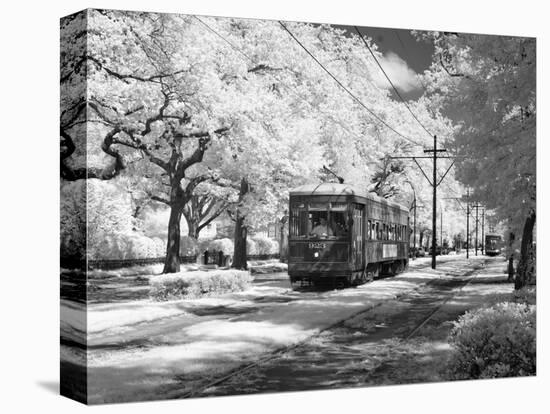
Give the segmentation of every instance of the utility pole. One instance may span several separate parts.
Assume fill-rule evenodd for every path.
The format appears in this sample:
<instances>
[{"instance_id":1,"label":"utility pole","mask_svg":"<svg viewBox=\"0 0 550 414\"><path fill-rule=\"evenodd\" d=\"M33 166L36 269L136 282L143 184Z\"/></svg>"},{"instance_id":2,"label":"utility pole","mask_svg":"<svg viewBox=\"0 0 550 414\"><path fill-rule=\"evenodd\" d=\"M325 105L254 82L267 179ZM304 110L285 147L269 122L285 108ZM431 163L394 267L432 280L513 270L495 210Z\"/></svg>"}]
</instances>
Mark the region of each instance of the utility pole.
<instances>
[{"instance_id":1,"label":"utility pole","mask_svg":"<svg viewBox=\"0 0 550 414\"><path fill-rule=\"evenodd\" d=\"M478 203L477 203L471 207L476 209L475 224L475 254L477 257L478 253L478 243L479 245L478 238L479 216L479 210L480 206L482 208L484 207Z\"/></svg>"},{"instance_id":2,"label":"utility pole","mask_svg":"<svg viewBox=\"0 0 550 414\"><path fill-rule=\"evenodd\" d=\"M475 254L477 257L478 253L478 226L479 220L478 215L479 205L476 205L476 228L475 235L476 233L475 240Z\"/></svg>"},{"instance_id":3,"label":"utility pole","mask_svg":"<svg viewBox=\"0 0 550 414\"><path fill-rule=\"evenodd\" d=\"M482 211L482 253L484 256L486 248L485 243L485 235L484 231L485 221L485 208L483 208Z\"/></svg>"},{"instance_id":4,"label":"utility pole","mask_svg":"<svg viewBox=\"0 0 550 414\"><path fill-rule=\"evenodd\" d=\"M406 183L408 183L413 191L413 203L410 208L409 213L413 207L414 209L414 215L413 234L413 253L414 251L413 257L413 261L416 257L416 223L417 207L416 192L414 187L411 182L407 179ZM410 245L410 239L409 241L409 247Z\"/></svg>"},{"instance_id":5,"label":"utility pole","mask_svg":"<svg viewBox=\"0 0 550 414\"><path fill-rule=\"evenodd\" d=\"M390 159L412 159L417 165L433 189L432 214L432 258L431 265L432 269L436 269L436 248L437 234L436 230L437 226L436 220L437 216L437 210L436 206L437 200L437 188L441 183L451 168L454 164L454 159L457 157L447 156L441 156L437 154L439 153L448 151L445 148L437 149L437 136L434 134L433 141L433 149L425 149L423 153L433 153L433 155L427 156L390 156L385 158ZM453 161L439 180L437 178L437 158L442 158L453 159ZM420 165L417 160L423 158L433 160L433 170L432 179L429 178Z\"/></svg>"},{"instance_id":6,"label":"utility pole","mask_svg":"<svg viewBox=\"0 0 550 414\"><path fill-rule=\"evenodd\" d=\"M470 208L469 197L469 187L467 190L467 230L466 228L467 242L466 257L468 260L469 256L470 243L469 223Z\"/></svg>"},{"instance_id":7,"label":"utility pole","mask_svg":"<svg viewBox=\"0 0 550 414\"><path fill-rule=\"evenodd\" d=\"M464 194L462 198L452 197L444 198L442 199L449 200L454 200L458 202L462 210L466 212L467 217L466 240L467 247L466 250L466 257L469 258L469 254L468 250L469 246L469 216L470 212L469 207L469 187L467 190L466 198L467 204L466 209L462 206L461 200L463 200ZM460 238L461 244L465 241L461 240Z\"/></svg>"},{"instance_id":8,"label":"utility pole","mask_svg":"<svg viewBox=\"0 0 550 414\"><path fill-rule=\"evenodd\" d=\"M443 213L442 215L443 210L441 207L440 216L440 247L443 248Z\"/></svg>"}]
</instances>

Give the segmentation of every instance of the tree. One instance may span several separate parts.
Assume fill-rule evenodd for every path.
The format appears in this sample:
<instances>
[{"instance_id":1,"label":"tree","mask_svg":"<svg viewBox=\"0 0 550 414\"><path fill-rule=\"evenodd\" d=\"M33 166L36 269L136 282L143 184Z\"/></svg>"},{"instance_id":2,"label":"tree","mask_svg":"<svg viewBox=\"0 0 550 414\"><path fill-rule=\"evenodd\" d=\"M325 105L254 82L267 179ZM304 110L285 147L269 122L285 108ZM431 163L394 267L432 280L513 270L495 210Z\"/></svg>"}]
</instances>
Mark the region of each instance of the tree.
<instances>
[{"instance_id":1,"label":"tree","mask_svg":"<svg viewBox=\"0 0 550 414\"><path fill-rule=\"evenodd\" d=\"M193 195L188 203L184 206L183 213L188 225L188 236L198 240L200 231L221 215L227 208L229 204L228 199L215 197L210 194L205 194L201 195Z\"/></svg>"},{"instance_id":2,"label":"tree","mask_svg":"<svg viewBox=\"0 0 550 414\"><path fill-rule=\"evenodd\" d=\"M522 234L516 288L523 286L529 278L530 261L532 245L532 233L536 215L536 130L535 82L536 78L536 44L534 38L440 33L424 34L435 41L434 63L427 77L430 92L440 99L449 114L461 127L455 138L455 149L458 156L463 157L458 163L458 178L473 189L473 199L482 203L494 211L501 220L507 221L514 234Z\"/></svg>"},{"instance_id":3,"label":"tree","mask_svg":"<svg viewBox=\"0 0 550 414\"><path fill-rule=\"evenodd\" d=\"M211 18L202 20L190 16L91 10L66 23L75 27L66 32L67 53L63 55L62 87L69 91L63 105L61 130L63 174L65 179L96 178L103 180L124 179L131 181L134 207L131 214L137 216L142 205L152 201L167 204L170 209L165 272L179 271L180 218L185 214L193 234L228 204L237 224L235 266L246 267L246 236L248 229L273 221L287 209L289 187L323 179L320 168L326 164L349 182L361 185L369 182L381 165L380 159L390 152L411 150L412 143L383 126L382 119L407 135L418 134L418 126L406 112L405 107L372 81L374 68L361 40L327 25L291 24L290 28L332 73L377 112L377 118L351 97L311 59L277 22ZM425 122L437 131L445 121L429 112L423 101L412 105ZM385 173L379 177L397 197L393 180L398 180L401 174L394 170L391 178ZM86 98L76 86L81 78L87 79ZM77 47L75 41L85 37L84 46ZM413 144L420 146L427 140L425 136Z\"/></svg>"},{"instance_id":4,"label":"tree","mask_svg":"<svg viewBox=\"0 0 550 414\"><path fill-rule=\"evenodd\" d=\"M190 201L196 187L215 176L208 168L197 169L212 141L229 131L231 122L229 112L219 107L228 103L236 91L220 78L232 71L221 68L217 53L206 54L199 48L182 47L189 42L199 45L197 26L181 16L161 15L156 14L89 10L87 14L86 29L88 47L83 54L73 56L72 69L73 74L85 67L88 82L87 109L87 123L100 123L104 130L98 147L113 160L108 174L105 168L93 175L103 179L110 179L128 169L128 161L133 161L140 168L152 173L152 178L158 182L161 194L152 194L151 199L168 204L171 212L168 228L167 252L164 272L179 272L179 225L185 205ZM88 146L94 147L92 137L88 137ZM93 169L86 165L88 179Z\"/></svg>"}]
</instances>

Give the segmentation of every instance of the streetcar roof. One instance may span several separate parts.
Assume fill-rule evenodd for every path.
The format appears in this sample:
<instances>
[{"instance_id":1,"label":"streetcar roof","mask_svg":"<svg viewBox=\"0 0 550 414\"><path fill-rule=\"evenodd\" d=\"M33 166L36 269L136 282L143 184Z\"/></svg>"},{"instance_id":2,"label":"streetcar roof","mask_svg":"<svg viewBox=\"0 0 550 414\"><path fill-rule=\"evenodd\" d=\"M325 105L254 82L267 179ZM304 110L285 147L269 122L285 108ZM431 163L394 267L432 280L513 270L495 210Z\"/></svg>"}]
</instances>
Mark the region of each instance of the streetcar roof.
<instances>
[{"instance_id":1,"label":"streetcar roof","mask_svg":"<svg viewBox=\"0 0 550 414\"><path fill-rule=\"evenodd\" d=\"M408 212L407 208L397 203L388 200L366 191L361 190L354 186L348 184L330 183L323 183L319 184L311 184L303 185L289 190L290 196L312 196L317 195L340 196L345 196L347 195L360 197L386 205L393 207L396 207L404 211Z\"/></svg>"}]
</instances>

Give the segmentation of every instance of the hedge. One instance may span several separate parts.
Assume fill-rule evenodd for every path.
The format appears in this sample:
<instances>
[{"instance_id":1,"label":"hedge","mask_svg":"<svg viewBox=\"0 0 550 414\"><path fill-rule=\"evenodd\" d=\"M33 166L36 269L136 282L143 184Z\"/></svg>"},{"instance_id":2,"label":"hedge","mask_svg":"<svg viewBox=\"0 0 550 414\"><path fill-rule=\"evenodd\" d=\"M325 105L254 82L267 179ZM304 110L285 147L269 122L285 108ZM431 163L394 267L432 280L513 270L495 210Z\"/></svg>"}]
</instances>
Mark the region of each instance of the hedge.
<instances>
[{"instance_id":1,"label":"hedge","mask_svg":"<svg viewBox=\"0 0 550 414\"><path fill-rule=\"evenodd\" d=\"M190 272L184 272L155 276L150 279L150 296L153 300L160 301L196 298L231 292L245 291L249 286L253 279L247 271L243 271L232 269L227 270L198 271Z\"/></svg>"}]
</instances>

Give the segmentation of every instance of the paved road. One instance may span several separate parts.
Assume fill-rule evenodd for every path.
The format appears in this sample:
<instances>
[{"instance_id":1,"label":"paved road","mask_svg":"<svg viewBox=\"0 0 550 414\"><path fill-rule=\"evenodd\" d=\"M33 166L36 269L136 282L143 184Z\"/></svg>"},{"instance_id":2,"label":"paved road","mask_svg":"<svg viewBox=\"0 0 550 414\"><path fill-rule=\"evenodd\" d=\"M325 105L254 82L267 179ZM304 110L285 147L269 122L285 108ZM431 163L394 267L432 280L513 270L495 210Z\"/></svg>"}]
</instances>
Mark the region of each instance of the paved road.
<instances>
[{"instance_id":1,"label":"paved road","mask_svg":"<svg viewBox=\"0 0 550 414\"><path fill-rule=\"evenodd\" d=\"M357 316L325 331L292 350L241 373L221 383L210 386L195 396L229 395L253 393L329 389L380 384L388 385L403 382L403 378L389 379L383 374L385 361L392 360L391 345L404 340L414 333L421 323L471 279L476 271L471 271L464 274L457 272L441 279L437 279L417 290L405 294L397 299L386 302L383 307ZM447 312L446 320L455 320L466 308L456 306L452 312ZM406 378L405 382L414 382L415 378Z\"/></svg>"}]
</instances>

